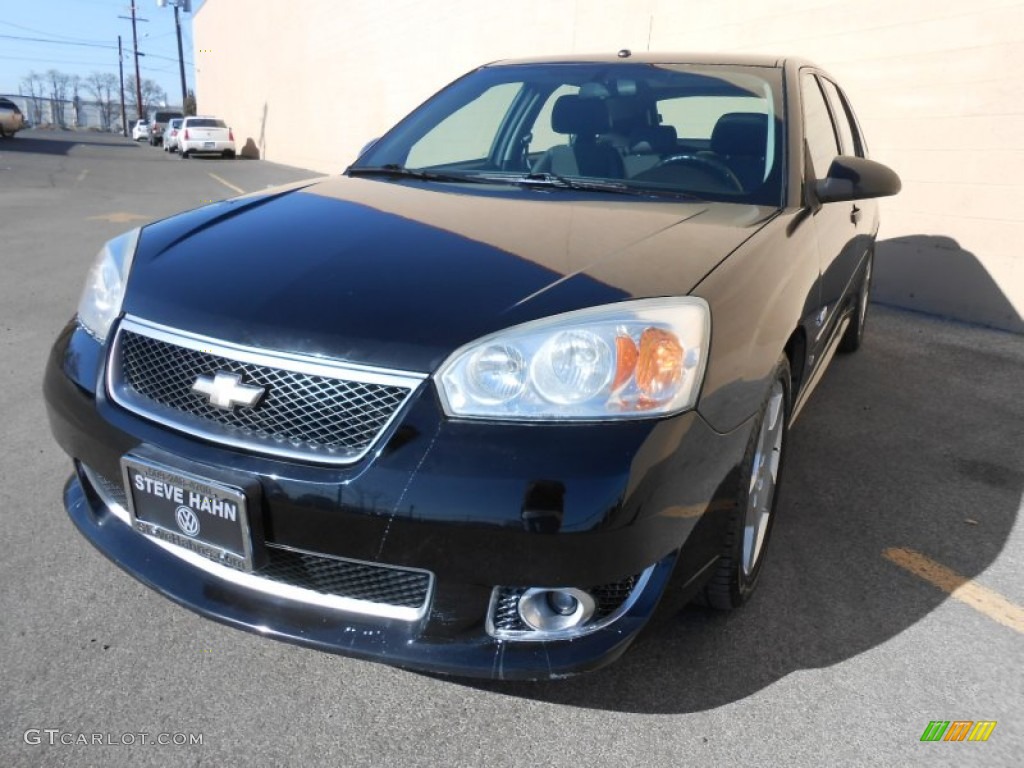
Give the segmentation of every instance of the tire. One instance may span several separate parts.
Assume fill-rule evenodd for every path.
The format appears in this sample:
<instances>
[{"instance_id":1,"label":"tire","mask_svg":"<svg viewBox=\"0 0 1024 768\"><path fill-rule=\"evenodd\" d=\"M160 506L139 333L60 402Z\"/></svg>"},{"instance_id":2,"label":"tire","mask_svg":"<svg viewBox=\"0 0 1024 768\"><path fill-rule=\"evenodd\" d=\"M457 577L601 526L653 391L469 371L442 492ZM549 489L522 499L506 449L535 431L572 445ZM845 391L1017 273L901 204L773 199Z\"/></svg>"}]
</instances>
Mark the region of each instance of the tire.
<instances>
[{"instance_id":1,"label":"tire","mask_svg":"<svg viewBox=\"0 0 1024 768\"><path fill-rule=\"evenodd\" d=\"M235 155L235 152L230 150L225 150L222 154L223 158L229 160L234 159Z\"/></svg>"},{"instance_id":2,"label":"tire","mask_svg":"<svg viewBox=\"0 0 1024 768\"><path fill-rule=\"evenodd\" d=\"M772 377L772 382L755 423L743 462L743 473L736 507L732 513L720 558L697 601L718 610L728 611L739 607L749 599L757 585L774 522L788 441L788 422L791 406L791 375L788 361L784 356L779 362Z\"/></svg>"},{"instance_id":3,"label":"tire","mask_svg":"<svg viewBox=\"0 0 1024 768\"><path fill-rule=\"evenodd\" d=\"M870 252L867 258L863 276L856 301L856 308L849 324L837 348L838 352L845 354L856 352L861 346L863 342L867 315L870 302L870 296L873 272L873 263L874 253Z\"/></svg>"},{"instance_id":4,"label":"tire","mask_svg":"<svg viewBox=\"0 0 1024 768\"><path fill-rule=\"evenodd\" d=\"M179 153L180 159L185 160L189 158L189 152L183 150Z\"/></svg>"}]
</instances>

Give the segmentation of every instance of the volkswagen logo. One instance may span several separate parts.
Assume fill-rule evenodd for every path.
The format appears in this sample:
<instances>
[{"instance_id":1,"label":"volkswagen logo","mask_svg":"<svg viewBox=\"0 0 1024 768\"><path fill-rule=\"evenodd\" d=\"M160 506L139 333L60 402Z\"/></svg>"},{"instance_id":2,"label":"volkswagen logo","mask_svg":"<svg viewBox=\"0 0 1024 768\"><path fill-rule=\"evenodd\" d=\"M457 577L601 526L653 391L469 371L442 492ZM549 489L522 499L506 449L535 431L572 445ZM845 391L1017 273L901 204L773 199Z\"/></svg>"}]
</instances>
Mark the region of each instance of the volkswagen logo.
<instances>
[{"instance_id":1,"label":"volkswagen logo","mask_svg":"<svg viewBox=\"0 0 1024 768\"><path fill-rule=\"evenodd\" d=\"M200 525L197 515L188 506L178 506L175 515L176 522L181 531L186 535L190 537L194 537L199 533Z\"/></svg>"}]
</instances>

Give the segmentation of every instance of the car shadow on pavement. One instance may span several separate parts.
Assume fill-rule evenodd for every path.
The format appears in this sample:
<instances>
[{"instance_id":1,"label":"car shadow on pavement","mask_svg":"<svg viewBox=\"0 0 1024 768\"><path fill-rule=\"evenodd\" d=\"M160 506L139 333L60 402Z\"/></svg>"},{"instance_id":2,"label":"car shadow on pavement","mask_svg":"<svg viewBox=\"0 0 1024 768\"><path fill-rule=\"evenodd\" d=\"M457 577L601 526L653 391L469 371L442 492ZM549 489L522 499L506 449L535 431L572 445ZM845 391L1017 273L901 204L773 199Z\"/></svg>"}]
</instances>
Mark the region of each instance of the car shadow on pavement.
<instances>
[{"instance_id":1,"label":"car shadow on pavement","mask_svg":"<svg viewBox=\"0 0 1024 768\"><path fill-rule=\"evenodd\" d=\"M132 149L141 143L132 141L118 134L103 134L92 132L83 132L61 131L57 132L43 131L20 132L14 137L0 140L0 152L17 152L30 154L67 155L75 146L84 145L102 146L107 148Z\"/></svg>"},{"instance_id":2,"label":"car shadow on pavement","mask_svg":"<svg viewBox=\"0 0 1024 768\"><path fill-rule=\"evenodd\" d=\"M1024 377L1024 347L1017 336L949 323L873 306L874 321L864 346L856 355L837 357L792 431L777 520L758 592L745 607L729 615L693 607L659 613L621 659L601 670L566 680L536 683L470 683L473 687L498 693L587 708L644 713L683 713L710 709L750 696L793 671L831 666L883 644L929 614L947 599L946 593L897 566L882 554L891 548L911 549L971 579L987 568L1000 553L1016 520L1024 488L1024 404L1019 397L1019 383Z\"/></svg>"}]
</instances>

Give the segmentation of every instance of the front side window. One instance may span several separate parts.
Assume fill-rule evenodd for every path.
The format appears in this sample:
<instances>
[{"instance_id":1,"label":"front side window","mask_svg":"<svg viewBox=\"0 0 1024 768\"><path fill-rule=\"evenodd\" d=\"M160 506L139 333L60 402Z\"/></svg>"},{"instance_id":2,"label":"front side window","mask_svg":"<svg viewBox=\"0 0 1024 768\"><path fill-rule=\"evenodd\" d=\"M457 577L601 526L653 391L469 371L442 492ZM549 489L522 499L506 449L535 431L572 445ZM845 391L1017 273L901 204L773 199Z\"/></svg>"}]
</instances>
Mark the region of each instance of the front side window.
<instances>
[{"instance_id":1,"label":"front side window","mask_svg":"<svg viewBox=\"0 0 1024 768\"><path fill-rule=\"evenodd\" d=\"M804 134L811 161L812 176L816 179L825 178L833 160L840 152L835 131L829 111L816 77L808 72L801 76L801 86L803 106Z\"/></svg>"},{"instance_id":2,"label":"front side window","mask_svg":"<svg viewBox=\"0 0 1024 768\"><path fill-rule=\"evenodd\" d=\"M782 196L784 130L780 71L774 68L659 64L565 64L498 65L482 68L453 83L401 122L360 156L350 173L386 168L491 183L540 179L614 183L621 190L690 196L714 200L780 205Z\"/></svg>"}]
</instances>

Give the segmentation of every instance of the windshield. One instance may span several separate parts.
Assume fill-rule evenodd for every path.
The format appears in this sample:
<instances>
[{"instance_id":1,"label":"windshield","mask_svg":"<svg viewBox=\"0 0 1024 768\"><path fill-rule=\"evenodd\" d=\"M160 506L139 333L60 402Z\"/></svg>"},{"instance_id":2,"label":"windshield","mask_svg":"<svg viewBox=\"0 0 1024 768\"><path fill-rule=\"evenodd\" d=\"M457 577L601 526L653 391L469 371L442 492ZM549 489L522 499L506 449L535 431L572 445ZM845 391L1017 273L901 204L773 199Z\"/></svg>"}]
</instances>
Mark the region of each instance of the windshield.
<instances>
[{"instance_id":1,"label":"windshield","mask_svg":"<svg viewBox=\"0 0 1024 768\"><path fill-rule=\"evenodd\" d=\"M534 64L484 67L451 84L366 150L351 169L388 168L482 181L557 179L561 182L613 183L617 189L677 194L715 200L781 205L783 172L782 101L779 70L759 67L616 63L612 64Z\"/></svg>"}]
</instances>

